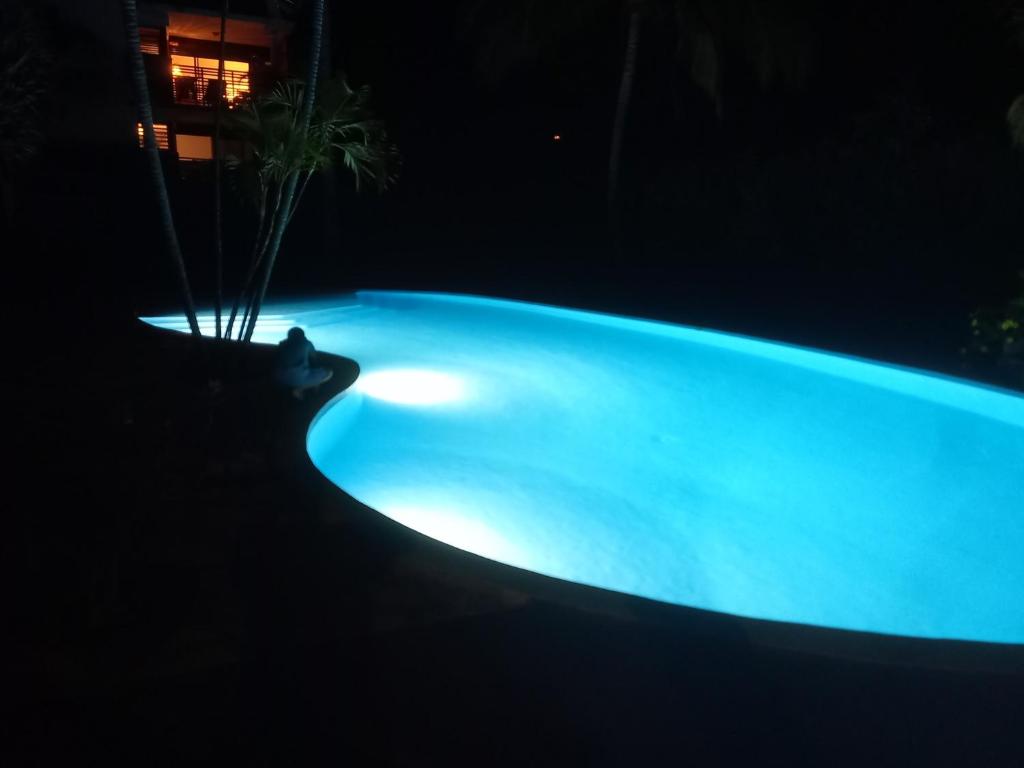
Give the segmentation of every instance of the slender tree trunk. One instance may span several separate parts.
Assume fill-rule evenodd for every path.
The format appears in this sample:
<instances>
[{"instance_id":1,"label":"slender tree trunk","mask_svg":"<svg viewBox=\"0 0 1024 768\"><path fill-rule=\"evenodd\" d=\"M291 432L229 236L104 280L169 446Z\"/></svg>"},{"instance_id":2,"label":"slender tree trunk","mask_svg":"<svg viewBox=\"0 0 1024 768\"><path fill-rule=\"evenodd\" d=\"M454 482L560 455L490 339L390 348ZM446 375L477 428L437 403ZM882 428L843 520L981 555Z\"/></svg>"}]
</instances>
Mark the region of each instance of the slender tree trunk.
<instances>
[{"instance_id":1,"label":"slender tree trunk","mask_svg":"<svg viewBox=\"0 0 1024 768\"><path fill-rule=\"evenodd\" d=\"M319 175L322 202L321 211L322 234L321 253L326 262L332 259L341 240L341 233L338 214L340 209L338 202L337 171L332 165ZM329 77L334 74L332 49L334 18L330 4L325 4L324 27L320 63L321 70ZM304 189L309 180L308 176L298 194L300 201Z\"/></svg>"},{"instance_id":2,"label":"slender tree trunk","mask_svg":"<svg viewBox=\"0 0 1024 768\"><path fill-rule=\"evenodd\" d=\"M313 175L313 171L311 170L306 172L305 176L300 187L298 187L293 203L291 213L290 213L286 222L286 227L290 222L295 212Z\"/></svg>"},{"instance_id":3,"label":"slender tree trunk","mask_svg":"<svg viewBox=\"0 0 1024 768\"><path fill-rule=\"evenodd\" d=\"M229 9L229 0L222 0L220 24L220 46L218 68L218 79L220 91L217 102L214 127L213 153L215 178L215 321L217 338L222 338L223 270L223 235L221 129L223 111L226 92L224 77L226 45L226 22Z\"/></svg>"},{"instance_id":4,"label":"slender tree trunk","mask_svg":"<svg viewBox=\"0 0 1024 768\"><path fill-rule=\"evenodd\" d=\"M230 339L235 320L242 301L251 286L259 262L259 258L265 239L264 228L266 221L266 215L268 191L261 181L260 205L257 231L250 256L249 265L241 288L234 301L225 332L225 337Z\"/></svg>"},{"instance_id":5,"label":"slender tree trunk","mask_svg":"<svg viewBox=\"0 0 1024 768\"><path fill-rule=\"evenodd\" d=\"M132 62L132 78L144 136L144 151L148 162L150 175L156 194L165 244L178 278L185 312L192 334L197 336L201 335L187 273L177 237L155 135L154 123L144 64L140 48L137 11L135 0L122 0L126 30Z\"/></svg>"},{"instance_id":6,"label":"slender tree trunk","mask_svg":"<svg viewBox=\"0 0 1024 768\"><path fill-rule=\"evenodd\" d=\"M262 280L255 295L255 299L244 337L246 341L250 340L255 327L285 229L293 211L293 202L299 174L294 172L286 179L282 202L273 226L265 258L266 264ZM312 29L307 76L303 96L303 102L298 129L304 138L308 133L315 101L322 40L324 12L324 0L314 0L312 11Z\"/></svg>"},{"instance_id":7,"label":"slender tree trunk","mask_svg":"<svg viewBox=\"0 0 1024 768\"><path fill-rule=\"evenodd\" d=\"M640 25L640 9L637 3L631 3L629 15L629 27L612 133L609 162L607 200L609 224L613 234L617 239L619 228L618 186L625 124L634 81Z\"/></svg>"},{"instance_id":8,"label":"slender tree trunk","mask_svg":"<svg viewBox=\"0 0 1024 768\"><path fill-rule=\"evenodd\" d=\"M265 254L265 266L262 272L262 278L259 282L251 298L248 322L245 326L244 341L250 341L255 327L276 258L292 209L291 203L294 197L298 176L298 172L294 172L285 180L282 194L282 200L287 200L287 207L281 207L276 213L271 225L270 235Z\"/></svg>"},{"instance_id":9,"label":"slender tree trunk","mask_svg":"<svg viewBox=\"0 0 1024 768\"><path fill-rule=\"evenodd\" d=\"M246 338L245 333L248 321L252 311L255 299L255 294L253 293L247 297L245 307L242 316L239 331L239 340Z\"/></svg>"},{"instance_id":10,"label":"slender tree trunk","mask_svg":"<svg viewBox=\"0 0 1024 768\"><path fill-rule=\"evenodd\" d=\"M266 252L281 203L282 193L281 184L275 187L274 206L268 222L265 215L266 201L266 192L264 196L260 213L260 222L257 232L257 236L244 282L235 302L229 322L229 334L241 302L245 302L244 312L239 325L238 339L243 340L247 321L253 305L253 282L256 278Z\"/></svg>"}]
</instances>

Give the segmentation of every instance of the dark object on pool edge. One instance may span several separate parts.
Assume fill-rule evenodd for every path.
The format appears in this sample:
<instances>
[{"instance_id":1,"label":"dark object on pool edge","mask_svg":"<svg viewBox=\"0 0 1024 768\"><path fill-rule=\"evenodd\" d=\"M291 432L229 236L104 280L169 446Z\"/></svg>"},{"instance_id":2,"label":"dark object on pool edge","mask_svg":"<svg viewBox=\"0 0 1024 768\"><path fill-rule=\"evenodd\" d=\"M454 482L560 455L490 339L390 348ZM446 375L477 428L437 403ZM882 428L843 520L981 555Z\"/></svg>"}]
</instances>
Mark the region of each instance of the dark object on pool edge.
<instances>
[{"instance_id":1,"label":"dark object on pool edge","mask_svg":"<svg viewBox=\"0 0 1024 768\"><path fill-rule=\"evenodd\" d=\"M288 331L287 338L279 342L274 367L274 376L276 383L282 387L290 388L293 396L300 400L305 390L314 388L331 379L333 372L330 368L311 367L311 360L316 351L312 343L306 338L303 330L299 327L293 327Z\"/></svg>"}]
</instances>

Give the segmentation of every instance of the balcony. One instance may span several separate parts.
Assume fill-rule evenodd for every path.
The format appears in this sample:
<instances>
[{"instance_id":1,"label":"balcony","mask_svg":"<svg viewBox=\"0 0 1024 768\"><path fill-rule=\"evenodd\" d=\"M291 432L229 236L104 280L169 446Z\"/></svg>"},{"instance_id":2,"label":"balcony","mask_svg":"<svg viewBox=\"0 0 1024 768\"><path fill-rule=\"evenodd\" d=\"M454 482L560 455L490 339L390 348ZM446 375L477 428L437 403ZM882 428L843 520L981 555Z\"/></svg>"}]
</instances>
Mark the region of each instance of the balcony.
<instances>
[{"instance_id":1,"label":"balcony","mask_svg":"<svg viewBox=\"0 0 1024 768\"><path fill-rule=\"evenodd\" d=\"M223 81L218 76L218 59L179 54L171 54L171 64L174 102L178 104L208 106L214 106L221 97L228 108L233 108L251 92L250 81L249 62L225 60L224 64Z\"/></svg>"}]
</instances>

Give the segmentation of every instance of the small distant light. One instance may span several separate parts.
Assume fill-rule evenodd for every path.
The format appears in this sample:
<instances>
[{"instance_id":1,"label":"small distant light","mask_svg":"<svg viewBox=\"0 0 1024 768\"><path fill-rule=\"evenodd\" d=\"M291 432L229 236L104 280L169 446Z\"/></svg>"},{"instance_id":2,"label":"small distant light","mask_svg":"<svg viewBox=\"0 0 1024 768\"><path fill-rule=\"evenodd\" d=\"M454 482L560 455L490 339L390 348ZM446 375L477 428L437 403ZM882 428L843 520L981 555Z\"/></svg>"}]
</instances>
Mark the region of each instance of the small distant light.
<instances>
[{"instance_id":1,"label":"small distant light","mask_svg":"<svg viewBox=\"0 0 1024 768\"><path fill-rule=\"evenodd\" d=\"M554 142L555 141L560 141L562 137L560 136L562 135L555 133L552 138Z\"/></svg>"}]
</instances>

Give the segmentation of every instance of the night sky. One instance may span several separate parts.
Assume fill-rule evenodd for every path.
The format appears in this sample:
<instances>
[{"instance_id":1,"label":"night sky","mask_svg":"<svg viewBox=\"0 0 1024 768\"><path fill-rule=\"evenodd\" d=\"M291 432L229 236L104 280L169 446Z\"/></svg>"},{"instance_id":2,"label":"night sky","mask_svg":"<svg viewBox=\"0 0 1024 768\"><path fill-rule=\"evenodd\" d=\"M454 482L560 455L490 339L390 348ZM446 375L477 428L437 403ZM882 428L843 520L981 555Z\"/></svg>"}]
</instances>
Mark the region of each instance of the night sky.
<instances>
[{"instance_id":1,"label":"night sky","mask_svg":"<svg viewBox=\"0 0 1024 768\"><path fill-rule=\"evenodd\" d=\"M719 108L694 82L675 19L658 4L642 19L634 89L625 127L619 195L620 227L613 236L605 203L610 136L627 30L625 11L613 2L501 3L462 0L436 3L329 3L328 70L373 89L375 107L402 152L400 179L386 194L356 193L346 170L314 185L288 232L270 294L333 293L359 287L420 288L504 295L676 320L948 370L955 369L970 310L1012 296L1022 262L1018 224L1024 207L1024 159L1010 145L1005 116L1013 96L1024 89L1024 53L1015 41L1010 2L862 2L840 6L790 0L753 19L743 3L708 4L705 22L716 31L721 59ZM46 123L47 144L23 175L18 220L24 251L40 253L19 266L27 283L45 279L88 304L99 296L121 316L176 308L177 298L153 233L154 207L127 128L117 146L91 145L91 126L129 124L118 14L112 12L100 40L70 25L55 34L59 72ZM212 193L209 181L168 176L179 232L201 304L211 301ZM228 193L228 285L248 251L253 216ZM104 248L108 257L87 262L72 258L58 274L36 268L85 244ZM307 30L301 18L289 48L294 71L301 71ZM774 63L773 76L759 83L757 61ZM65 211L66 227L51 226L56 208Z\"/></svg>"},{"instance_id":2,"label":"night sky","mask_svg":"<svg viewBox=\"0 0 1024 768\"><path fill-rule=\"evenodd\" d=\"M403 565L405 550L290 517L302 493L290 459L272 456L288 418L303 446L309 418L270 403L267 348L207 357L138 323L138 316L182 311L177 286L161 243L154 192L137 145L121 4L112 0L17 0L38 11L53 66L38 122L42 137L37 153L13 171L0 167L0 233L15 389L8 443L16 457L1 559L17 571L4 582L21 593L6 630L22 632L22 655L7 654L15 691L29 669L75 671L79 652L61 658L61 642L102 651L94 623L140 659L156 647L132 642L131 622L164 641L202 587L232 608L215 618L240 629L238 663L222 672L121 692L101 674L98 695L49 701L28 688L11 696L30 744L81 758L80 743L109 763L111 744L123 743L125 756L188 744L197 757L219 743L231 765L245 742L249 764L268 764L268 742L290 766L299 747L337 756L341 743L408 748L408 764L418 764L420 737L444 753L448 729L480 754L494 747L494 721L519 765L538 763L527 749L554 738L554 764L572 765L610 739L624 751L660 748L632 738L654 727L673 749L701 733L706 750L734 744L734 724L753 724L755 753L772 744L791 766L800 750L863 764L911 764L921 753L978 757L960 764L1009 765L1004 755L1019 756L1019 680L780 658L763 667L731 638L681 639L672 631L537 603L519 613L519 624L443 632L370 634L350 648L329 638L372 616L361 579L392 557L402 573L402 589L381 588L386 606L396 594L429 614L435 595L415 591L429 577ZM706 1L679 27L670 0L644 2L633 93L625 126L616 226L606 204L609 148L627 33L627 0L329 0L326 69L373 90L373 104L402 153L400 177L387 192L357 191L340 167L313 183L285 236L267 299L329 295L364 288L436 290L516 298L666 320L796 343L1002 384L993 369L964 365L972 310L1006 305L1024 279L1024 153L1011 146L1006 110L1024 87L1019 1L1003 0ZM213 189L208 168L181 169L165 157L165 177L197 303L206 310L213 299ZM250 251L254 218L229 183L225 199L227 290L231 299ZM695 19L714 30L721 55L719 103L693 81L689 59ZM302 14L288 50L294 73L302 73L308 32ZM221 383L204 364L223 364L233 411L214 422ZM475 728L450 717L438 731L427 714L446 697L449 712L471 711ZM220 544L210 583L194 565ZM715 677L693 669L682 647L715 666ZM274 656L291 633L301 636L293 656ZM231 0L235 9L266 7L264 0Z\"/></svg>"},{"instance_id":3,"label":"night sky","mask_svg":"<svg viewBox=\"0 0 1024 768\"><path fill-rule=\"evenodd\" d=\"M779 58L798 61L795 82L756 83L741 18L725 51L721 117L675 56L676 32L664 19L645 17L623 153L621 244L612 247L605 208L608 146L625 36L625 18L613 4L594 2L582 19L548 22L555 29L528 52L515 39L522 19L487 11L488 4L452 3L415 7L383 2L336 13L332 64L356 83L368 83L405 156L401 180L384 198L343 193L337 231L339 259L320 264L301 252L281 267L279 289L348 285L422 287L514 295L654 315L888 356L905 356L932 347L920 362L938 364L971 307L1009 295L1020 263L1019 223L1024 204L1022 164L1009 145L1004 113L1024 81L1021 51L1014 47L1006 3L867 2L838 7L791 2Z\"/></svg>"}]
</instances>

